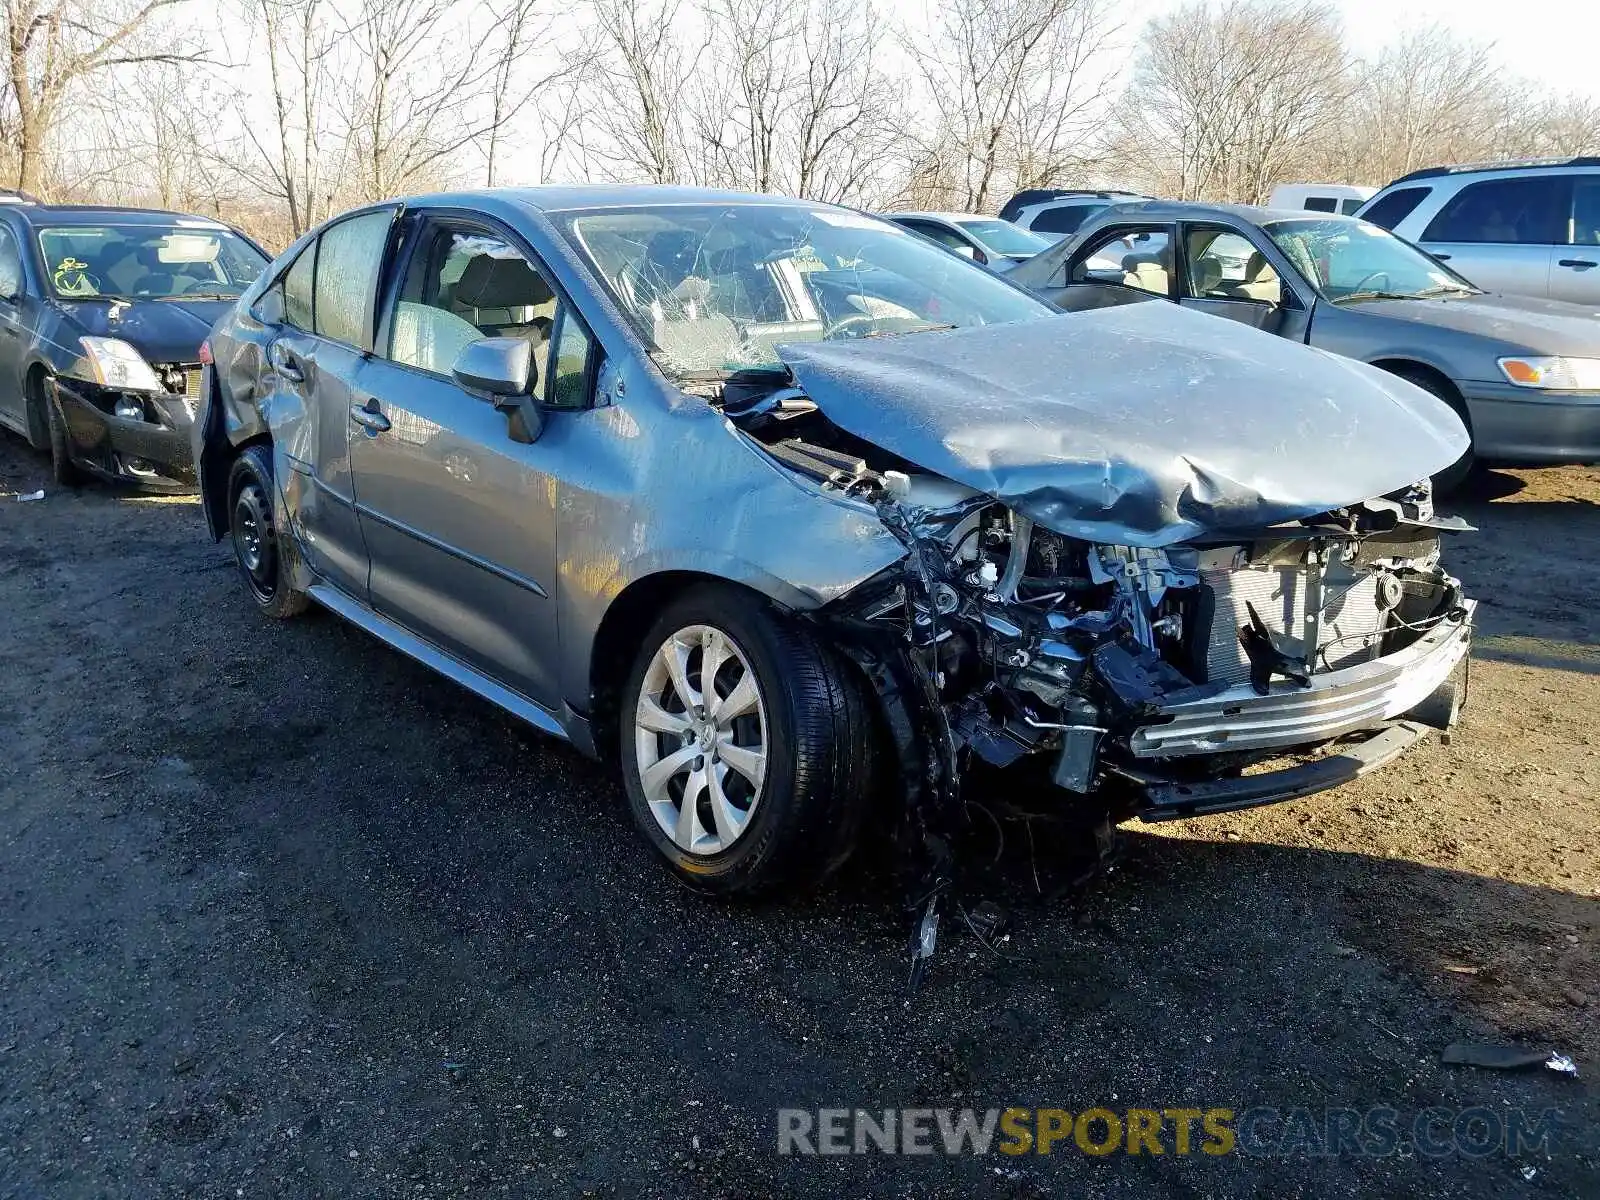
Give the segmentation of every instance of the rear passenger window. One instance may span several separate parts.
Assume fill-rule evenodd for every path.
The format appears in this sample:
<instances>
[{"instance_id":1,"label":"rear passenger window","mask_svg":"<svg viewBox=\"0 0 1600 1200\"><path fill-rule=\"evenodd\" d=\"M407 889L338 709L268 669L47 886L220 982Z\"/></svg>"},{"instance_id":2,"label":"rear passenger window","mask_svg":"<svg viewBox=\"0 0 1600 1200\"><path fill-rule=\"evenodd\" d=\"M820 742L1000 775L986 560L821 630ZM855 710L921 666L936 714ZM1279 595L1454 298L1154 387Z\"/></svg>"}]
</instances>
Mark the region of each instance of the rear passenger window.
<instances>
[{"instance_id":1,"label":"rear passenger window","mask_svg":"<svg viewBox=\"0 0 1600 1200\"><path fill-rule=\"evenodd\" d=\"M316 274L315 299L315 327L317 334L363 349L370 348L378 279L394 214L388 209L344 220L328 228L320 237Z\"/></svg>"},{"instance_id":2,"label":"rear passenger window","mask_svg":"<svg viewBox=\"0 0 1600 1200\"><path fill-rule=\"evenodd\" d=\"M1336 212L1336 200L1331 197L1307 197L1304 201L1303 210L1331 213Z\"/></svg>"},{"instance_id":3,"label":"rear passenger window","mask_svg":"<svg viewBox=\"0 0 1600 1200\"><path fill-rule=\"evenodd\" d=\"M1070 276L1071 283L1102 283L1129 287L1163 297L1169 297L1172 253L1169 233L1164 229L1123 229L1098 239L1073 269Z\"/></svg>"},{"instance_id":4,"label":"rear passenger window","mask_svg":"<svg viewBox=\"0 0 1600 1200\"><path fill-rule=\"evenodd\" d=\"M308 332L313 331L313 285L317 243L313 242L304 249L285 275L282 283L285 319L288 324Z\"/></svg>"},{"instance_id":5,"label":"rear passenger window","mask_svg":"<svg viewBox=\"0 0 1600 1200\"><path fill-rule=\"evenodd\" d=\"M1552 245L1564 241L1568 184L1563 177L1546 175L1490 180L1468 185L1450 200L1424 231L1421 241L1430 242L1524 244Z\"/></svg>"},{"instance_id":6,"label":"rear passenger window","mask_svg":"<svg viewBox=\"0 0 1600 1200\"><path fill-rule=\"evenodd\" d=\"M1059 234L1070 234L1076 232L1088 217L1106 206L1091 204L1077 204L1046 209L1035 217L1029 227L1033 232Z\"/></svg>"},{"instance_id":7,"label":"rear passenger window","mask_svg":"<svg viewBox=\"0 0 1600 1200\"><path fill-rule=\"evenodd\" d=\"M1378 198L1363 215L1362 219L1391 231L1415 210L1431 192L1431 187L1408 187L1396 189Z\"/></svg>"}]
</instances>

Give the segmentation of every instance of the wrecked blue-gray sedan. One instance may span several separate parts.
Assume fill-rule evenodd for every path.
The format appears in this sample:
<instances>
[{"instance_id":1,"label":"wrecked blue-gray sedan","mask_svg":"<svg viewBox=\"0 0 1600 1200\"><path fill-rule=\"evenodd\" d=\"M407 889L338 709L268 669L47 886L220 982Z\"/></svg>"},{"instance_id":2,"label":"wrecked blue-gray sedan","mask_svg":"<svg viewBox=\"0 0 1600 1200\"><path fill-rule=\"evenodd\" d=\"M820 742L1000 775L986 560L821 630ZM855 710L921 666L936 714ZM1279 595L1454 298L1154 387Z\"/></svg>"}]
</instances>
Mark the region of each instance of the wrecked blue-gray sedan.
<instances>
[{"instance_id":1,"label":"wrecked blue-gray sedan","mask_svg":"<svg viewBox=\"0 0 1600 1200\"><path fill-rule=\"evenodd\" d=\"M1401 378L1215 318L1147 304L1063 315L1006 281L882 220L812 202L675 189L546 188L418 197L345 214L292 245L214 330L195 447L210 532L231 539L251 598L266 615L288 618L315 601L532 724L620 766L639 829L691 885L725 894L775 890L817 879L849 855L870 796L890 788L938 887L938 851L960 824L962 777L978 762L1051 778L1062 812L1155 820L1238 808L1318 792L1386 761L1456 713L1473 607L1440 562L1440 533L1464 526L1434 513L1427 478L1462 455L1467 436L1450 408Z\"/></svg>"}]
</instances>

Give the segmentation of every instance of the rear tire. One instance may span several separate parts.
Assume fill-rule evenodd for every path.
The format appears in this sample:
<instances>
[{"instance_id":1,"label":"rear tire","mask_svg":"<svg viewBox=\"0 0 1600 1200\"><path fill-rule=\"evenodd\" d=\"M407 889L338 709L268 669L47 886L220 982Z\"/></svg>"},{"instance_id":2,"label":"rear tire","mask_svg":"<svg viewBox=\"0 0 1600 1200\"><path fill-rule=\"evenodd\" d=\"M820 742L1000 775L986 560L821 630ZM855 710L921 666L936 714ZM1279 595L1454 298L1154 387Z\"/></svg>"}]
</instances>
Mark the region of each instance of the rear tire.
<instances>
[{"instance_id":1,"label":"rear tire","mask_svg":"<svg viewBox=\"0 0 1600 1200\"><path fill-rule=\"evenodd\" d=\"M58 401L47 393L39 400L44 405L53 478L57 484L64 487L77 487L84 481L84 474L72 460L64 417L60 410Z\"/></svg>"},{"instance_id":2,"label":"rear tire","mask_svg":"<svg viewBox=\"0 0 1600 1200\"><path fill-rule=\"evenodd\" d=\"M706 585L689 591L669 605L644 639L623 693L619 719L621 764L631 812L641 832L692 890L727 896L748 896L800 889L816 883L839 867L855 848L861 817L873 793L879 752L878 727L863 678L807 629L755 595L730 586Z\"/></svg>"},{"instance_id":3,"label":"rear tire","mask_svg":"<svg viewBox=\"0 0 1600 1200\"><path fill-rule=\"evenodd\" d=\"M249 446L238 455L230 472L228 489L231 538L248 594L262 613L274 619L286 619L301 614L309 604L309 596L292 584L299 562L298 548L292 534L280 534L275 524L274 486L270 451L261 445Z\"/></svg>"},{"instance_id":4,"label":"rear tire","mask_svg":"<svg viewBox=\"0 0 1600 1200\"><path fill-rule=\"evenodd\" d=\"M1447 496L1461 487L1476 469L1475 451L1471 441L1473 434L1471 421L1463 400L1454 387L1425 371L1400 367L1390 369L1392 373L1435 396L1449 405L1462 421L1468 433L1469 445L1464 454L1453 464L1436 473L1432 478L1434 495Z\"/></svg>"}]
</instances>

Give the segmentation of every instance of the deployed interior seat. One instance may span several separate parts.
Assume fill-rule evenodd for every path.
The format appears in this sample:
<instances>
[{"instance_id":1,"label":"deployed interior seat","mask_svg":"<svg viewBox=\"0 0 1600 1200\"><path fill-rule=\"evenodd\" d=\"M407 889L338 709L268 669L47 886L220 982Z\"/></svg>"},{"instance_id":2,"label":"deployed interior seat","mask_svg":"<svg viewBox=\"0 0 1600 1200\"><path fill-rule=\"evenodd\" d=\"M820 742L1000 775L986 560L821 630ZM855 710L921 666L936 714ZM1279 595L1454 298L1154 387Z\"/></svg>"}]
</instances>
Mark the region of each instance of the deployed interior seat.
<instances>
[{"instance_id":1,"label":"deployed interior seat","mask_svg":"<svg viewBox=\"0 0 1600 1200\"><path fill-rule=\"evenodd\" d=\"M555 297L549 287L527 262L519 258L500 258L485 254L473 258L467 265L451 294L451 305L456 312L481 330L485 336L528 336L530 328L537 329L541 337L547 337L553 315Z\"/></svg>"},{"instance_id":2,"label":"deployed interior seat","mask_svg":"<svg viewBox=\"0 0 1600 1200\"><path fill-rule=\"evenodd\" d=\"M1124 275L1123 282L1125 286L1164 296L1170 294L1169 277L1165 256L1135 253L1124 257L1122 264Z\"/></svg>"},{"instance_id":3,"label":"deployed interior seat","mask_svg":"<svg viewBox=\"0 0 1600 1200\"><path fill-rule=\"evenodd\" d=\"M1228 296L1275 304L1282 302L1282 287L1280 279L1260 251L1254 251L1247 260L1241 280L1226 289Z\"/></svg>"}]
</instances>

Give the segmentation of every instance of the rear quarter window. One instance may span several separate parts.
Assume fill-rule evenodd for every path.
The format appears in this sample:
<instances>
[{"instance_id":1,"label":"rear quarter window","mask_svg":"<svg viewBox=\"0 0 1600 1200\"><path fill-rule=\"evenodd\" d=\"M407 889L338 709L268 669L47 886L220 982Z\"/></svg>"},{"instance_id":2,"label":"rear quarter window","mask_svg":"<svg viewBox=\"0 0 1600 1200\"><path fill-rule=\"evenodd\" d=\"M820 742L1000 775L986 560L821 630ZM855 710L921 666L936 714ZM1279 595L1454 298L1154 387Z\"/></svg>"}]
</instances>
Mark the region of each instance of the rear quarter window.
<instances>
[{"instance_id":1,"label":"rear quarter window","mask_svg":"<svg viewBox=\"0 0 1600 1200\"><path fill-rule=\"evenodd\" d=\"M1431 193L1432 187L1407 187L1396 189L1377 198L1362 214L1362 219L1392 231L1413 212Z\"/></svg>"},{"instance_id":2,"label":"rear quarter window","mask_svg":"<svg viewBox=\"0 0 1600 1200\"><path fill-rule=\"evenodd\" d=\"M1076 232L1088 217L1107 206L1103 204L1078 204L1048 208L1034 217L1029 227L1034 232L1054 234L1070 234Z\"/></svg>"}]
</instances>

